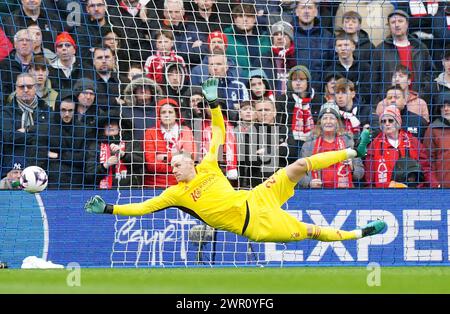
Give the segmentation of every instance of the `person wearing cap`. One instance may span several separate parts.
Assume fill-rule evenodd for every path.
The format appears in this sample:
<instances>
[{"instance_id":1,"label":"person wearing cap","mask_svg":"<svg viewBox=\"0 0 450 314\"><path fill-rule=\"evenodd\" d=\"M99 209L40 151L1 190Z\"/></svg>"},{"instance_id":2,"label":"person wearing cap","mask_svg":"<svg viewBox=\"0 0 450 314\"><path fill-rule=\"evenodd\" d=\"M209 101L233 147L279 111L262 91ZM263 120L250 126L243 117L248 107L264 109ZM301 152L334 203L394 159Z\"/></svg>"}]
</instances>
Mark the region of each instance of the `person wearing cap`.
<instances>
[{"instance_id":1,"label":"person wearing cap","mask_svg":"<svg viewBox=\"0 0 450 314\"><path fill-rule=\"evenodd\" d=\"M56 38L54 47L57 58L50 64L49 75L53 88L57 90L69 90L73 89L73 85L76 80L81 78L85 74L81 60L81 59L76 56L77 52L77 46L72 36L67 32L61 32Z\"/></svg>"},{"instance_id":2,"label":"person wearing cap","mask_svg":"<svg viewBox=\"0 0 450 314\"><path fill-rule=\"evenodd\" d=\"M399 109L395 105L391 105L384 108L383 112L379 117L379 122L381 131L373 140L368 149L368 153L365 162L365 180L369 187L384 188L389 187L390 183L394 179L393 172L396 162L399 158L403 158L407 157L418 161L425 175L425 180L429 183L431 177L429 159L428 154L421 144L418 139L409 132L402 129L402 117Z\"/></svg>"},{"instance_id":3,"label":"person wearing cap","mask_svg":"<svg viewBox=\"0 0 450 314\"><path fill-rule=\"evenodd\" d=\"M450 188L450 92L443 92L436 97L437 101L434 106L434 110L433 121L426 131L423 141L424 149L431 163L431 186L434 187Z\"/></svg>"},{"instance_id":4,"label":"person wearing cap","mask_svg":"<svg viewBox=\"0 0 450 314\"><path fill-rule=\"evenodd\" d=\"M297 64L307 67L311 72L312 79L311 84L317 90L319 90L323 80L323 75L324 71L334 58L334 49L333 34L321 26L318 9L318 1L304 0L298 0L296 10L296 18L293 24L295 32L294 32L296 55Z\"/></svg>"},{"instance_id":5,"label":"person wearing cap","mask_svg":"<svg viewBox=\"0 0 450 314\"><path fill-rule=\"evenodd\" d=\"M303 158L311 156L320 153L348 148L353 148L355 145L353 135L346 131L340 108L333 102L329 102L322 105L317 122L311 138L303 144L300 155ZM301 186L313 188L351 188L355 187L355 183L361 180L364 175L364 167L360 158L348 159L321 170L308 172L299 182Z\"/></svg>"},{"instance_id":6,"label":"person wearing cap","mask_svg":"<svg viewBox=\"0 0 450 314\"><path fill-rule=\"evenodd\" d=\"M376 103L381 99L380 91L386 90L387 86L391 85L392 77L396 67L400 64L405 65L412 74L411 79L411 89L419 93L427 103L430 99L431 83L432 75L434 68L428 48L420 40L409 35L409 15L405 12L401 10L396 10L388 15L387 20L391 33L376 49L373 54L373 59L371 72L372 74L372 93L374 97L372 103Z\"/></svg>"},{"instance_id":7,"label":"person wearing cap","mask_svg":"<svg viewBox=\"0 0 450 314\"><path fill-rule=\"evenodd\" d=\"M274 77L272 71L273 67L271 55L271 44L270 37L257 26L256 21L256 10L254 4L236 4L232 10L233 24L225 29L224 32L227 36L228 40L228 47L226 51L227 56L230 56L235 59L237 64L241 69L241 73L243 77L247 77L251 69L256 68L263 68L270 79Z\"/></svg>"},{"instance_id":8,"label":"person wearing cap","mask_svg":"<svg viewBox=\"0 0 450 314\"><path fill-rule=\"evenodd\" d=\"M351 158L365 155L367 142L356 150L349 148L342 150L323 153L300 159L274 173L268 180L251 190L235 190L223 173L219 166L219 152L225 137L225 126L218 98L218 79L209 79L203 86L204 95L211 109L213 129L210 148L201 163L196 165L189 154L180 154L172 157L171 165L177 184L169 187L159 195L141 202L118 205L108 204L101 196L96 195L85 202L86 213L130 216L141 216L172 207L177 208L195 217L211 227L241 235L253 241L262 242L293 242L311 239L322 241L334 241L355 240L381 233L388 225L382 220L372 222L360 229L348 231L304 223L280 207L295 194L295 188L299 180L309 171L316 171Z\"/></svg>"},{"instance_id":9,"label":"person wearing cap","mask_svg":"<svg viewBox=\"0 0 450 314\"><path fill-rule=\"evenodd\" d=\"M228 39L226 35L220 31L214 31L209 34L207 40L208 54L202 58L201 64L197 65L192 68L190 76L191 84L196 86L200 86L203 82L207 80L209 76L208 69L208 62L209 54L225 54L228 46ZM227 55L227 62L228 66L227 75L228 77L238 79L242 78L242 73L240 69L236 64L235 59Z\"/></svg>"},{"instance_id":10,"label":"person wearing cap","mask_svg":"<svg viewBox=\"0 0 450 314\"><path fill-rule=\"evenodd\" d=\"M271 29L272 51L274 59L275 73L276 77L275 84L275 94L278 96L285 94L287 90L287 74L290 69L296 65L295 53L295 49L292 25L284 21L280 21L272 25Z\"/></svg>"},{"instance_id":11,"label":"person wearing cap","mask_svg":"<svg viewBox=\"0 0 450 314\"><path fill-rule=\"evenodd\" d=\"M172 172L171 164L172 156L178 153L183 153L190 154L192 159L196 159L196 145L194 141L192 130L188 126L182 125L182 121L179 103L175 99L167 97L159 100L156 107L157 114L156 123L156 127L145 130L144 146L145 166L147 171L145 175L144 184L149 187L165 188L176 184L176 180Z\"/></svg>"},{"instance_id":12,"label":"person wearing cap","mask_svg":"<svg viewBox=\"0 0 450 314\"><path fill-rule=\"evenodd\" d=\"M12 166L4 178L0 180L0 190L12 190L21 189L20 183L20 179L23 168L24 170L23 161L19 160L15 160Z\"/></svg>"}]
</instances>

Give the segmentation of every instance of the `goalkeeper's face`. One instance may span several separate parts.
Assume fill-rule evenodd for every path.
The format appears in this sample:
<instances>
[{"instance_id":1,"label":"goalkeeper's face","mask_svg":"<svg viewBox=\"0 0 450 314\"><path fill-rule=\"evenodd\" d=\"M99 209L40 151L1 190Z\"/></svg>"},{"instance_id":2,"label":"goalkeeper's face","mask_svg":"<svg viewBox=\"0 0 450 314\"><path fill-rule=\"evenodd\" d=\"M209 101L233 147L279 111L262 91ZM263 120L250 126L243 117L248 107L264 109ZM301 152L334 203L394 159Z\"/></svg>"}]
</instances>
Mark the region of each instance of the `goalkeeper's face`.
<instances>
[{"instance_id":1,"label":"goalkeeper's face","mask_svg":"<svg viewBox=\"0 0 450 314\"><path fill-rule=\"evenodd\" d=\"M196 173L194 163L192 159L185 155L181 154L179 155L175 155L172 159L171 163L172 169L172 171L178 183L179 182L184 182L188 183L189 182L195 177Z\"/></svg>"}]
</instances>

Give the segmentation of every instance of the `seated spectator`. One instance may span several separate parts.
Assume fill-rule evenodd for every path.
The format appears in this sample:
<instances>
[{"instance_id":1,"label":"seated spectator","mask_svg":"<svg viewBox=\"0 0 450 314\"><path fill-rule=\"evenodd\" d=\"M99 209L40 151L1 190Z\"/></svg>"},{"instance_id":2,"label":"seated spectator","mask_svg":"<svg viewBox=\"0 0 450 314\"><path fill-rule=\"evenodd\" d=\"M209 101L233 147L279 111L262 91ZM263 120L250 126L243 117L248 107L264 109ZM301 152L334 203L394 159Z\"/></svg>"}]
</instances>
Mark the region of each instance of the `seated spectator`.
<instances>
[{"instance_id":1,"label":"seated spectator","mask_svg":"<svg viewBox=\"0 0 450 314\"><path fill-rule=\"evenodd\" d=\"M189 127L181 125L180 107L177 101L171 98L163 98L157 102L157 116L156 127L145 130L144 148L145 162L147 171L144 182L145 186L164 188L177 183L175 176L172 172L171 162L172 156L180 153L187 154L195 160L196 147L191 129Z\"/></svg>"},{"instance_id":2,"label":"seated spectator","mask_svg":"<svg viewBox=\"0 0 450 314\"><path fill-rule=\"evenodd\" d=\"M428 124L426 120L422 117L408 110L406 104L406 100L403 89L399 85L395 85L388 88L386 93L386 97L377 108L377 116L381 116L381 115L385 108L391 105L395 105L400 111L401 116L403 121L402 127L418 138L421 142L422 140ZM372 126L376 126L376 121L372 121Z\"/></svg>"},{"instance_id":3,"label":"seated spectator","mask_svg":"<svg viewBox=\"0 0 450 314\"><path fill-rule=\"evenodd\" d=\"M14 36L14 49L0 64L1 79L0 90L4 100L14 91L14 84L19 74L27 72L33 59L33 41L31 35L28 30L24 29L18 31Z\"/></svg>"},{"instance_id":4,"label":"seated spectator","mask_svg":"<svg viewBox=\"0 0 450 314\"><path fill-rule=\"evenodd\" d=\"M309 70L305 67L300 65L294 67L289 71L288 78L287 94L277 98L277 121L283 125L287 125L293 137L298 143L300 148L302 144L310 135L311 131L314 127L314 123L311 111L311 103L314 96L314 90L311 86L311 75Z\"/></svg>"},{"instance_id":5,"label":"seated spectator","mask_svg":"<svg viewBox=\"0 0 450 314\"><path fill-rule=\"evenodd\" d=\"M338 31L343 31L346 35L350 36L355 44L355 49L354 54L355 58L361 62L364 62L369 64L372 60L372 53L375 48L370 39L368 33L362 28L362 17L358 12L354 11L346 11L342 16L341 23L342 21L342 28L337 28Z\"/></svg>"},{"instance_id":6,"label":"seated spectator","mask_svg":"<svg viewBox=\"0 0 450 314\"><path fill-rule=\"evenodd\" d=\"M24 158L27 165L36 165L42 167L45 171L47 164L48 142L48 138L50 115L50 110L48 105L37 97L34 77L28 73L22 73L17 76L15 96L10 99L12 100L4 105L0 116L2 128L1 132L3 147L2 153L3 167L9 168L14 158Z\"/></svg>"},{"instance_id":7,"label":"seated spectator","mask_svg":"<svg viewBox=\"0 0 450 314\"><path fill-rule=\"evenodd\" d=\"M143 161L129 141L121 140L121 129L119 120L108 118L100 122L100 132L98 140L90 142L87 148L85 164L85 187L93 186L100 189L109 189L117 187L122 187L139 186L143 183L140 179L141 170L135 170L141 167Z\"/></svg>"},{"instance_id":8,"label":"seated spectator","mask_svg":"<svg viewBox=\"0 0 450 314\"><path fill-rule=\"evenodd\" d=\"M320 112L317 125L315 127L313 136L303 145L301 152L301 158L308 157L315 154L330 151L342 149L349 147L353 148L354 144L353 137L346 132L340 112L339 107L333 103L324 103ZM300 180L300 185L304 187L319 188L353 188L356 182L362 179L364 175L364 168L360 158L356 158L347 160L329 167L320 171L313 171L306 174L304 178Z\"/></svg>"},{"instance_id":9,"label":"seated spectator","mask_svg":"<svg viewBox=\"0 0 450 314\"><path fill-rule=\"evenodd\" d=\"M275 73L275 91L276 97L287 93L287 78L289 70L296 65L295 48L293 34L293 28L291 24L283 21L280 21L271 26L272 42L272 51L274 59Z\"/></svg>"},{"instance_id":10,"label":"seated spectator","mask_svg":"<svg viewBox=\"0 0 450 314\"><path fill-rule=\"evenodd\" d=\"M176 62L182 64L185 68L185 63L183 58L179 55L176 54L174 42L174 37L172 31L168 30L163 30L156 33L155 38L156 53L149 57L147 59L145 63L144 68L147 77L155 81L159 84L163 83L164 77L164 71L166 63L171 62Z\"/></svg>"},{"instance_id":11,"label":"seated spectator","mask_svg":"<svg viewBox=\"0 0 450 314\"><path fill-rule=\"evenodd\" d=\"M0 61L1 61L9 55L13 49L14 48L11 42L4 32L1 26L0 28ZM1 19L0 21L1 23Z\"/></svg>"},{"instance_id":12,"label":"seated spectator","mask_svg":"<svg viewBox=\"0 0 450 314\"><path fill-rule=\"evenodd\" d=\"M275 100L275 98L273 90L266 74L264 70L260 69L250 70L248 81L246 86L249 91L250 99L257 101L262 99L267 98L273 101Z\"/></svg>"},{"instance_id":13,"label":"seated spectator","mask_svg":"<svg viewBox=\"0 0 450 314\"><path fill-rule=\"evenodd\" d=\"M106 27L107 28L102 28L102 46L109 47L113 53L116 57L118 66L117 71L121 77L125 76L130 63L129 55L123 45L123 40L125 36L119 29Z\"/></svg>"},{"instance_id":14,"label":"seated spectator","mask_svg":"<svg viewBox=\"0 0 450 314\"><path fill-rule=\"evenodd\" d=\"M11 168L10 169L7 173L5 177L0 180L0 190L17 190L21 189L20 183L20 179L22 171L24 168L24 164L22 160L20 159L16 159L13 163Z\"/></svg>"},{"instance_id":15,"label":"seated spectator","mask_svg":"<svg viewBox=\"0 0 450 314\"><path fill-rule=\"evenodd\" d=\"M402 129L402 117L398 108L392 105L385 108L379 119L381 127L381 132L373 140L368 149L368 153L365 162L366 175L365 177L367 184L371 187L384 188L389 187L395 176L393 172L398 158L408 158L418 161L425 176L424 179L430 183L430 168L428 159L418 139L409 132ZM395 180L397 182L405 184L407 183L411 186L416 185L420 187L425 186L425 182L402 182Z\"/></svg>"},{"instance_id":16,"label":"seated spectator","mask_svg":"<svg viewBox=\"0 0 450 314\"><path fill-rule=\"evenodd\" d=\"M76 56L77 49L75 41L70 34L66 32L62 32L57 37L55 43L55 49L57 57L50 65L49 73L49 77L52 83L52 87L59 91L64 90L72 90L74 82L83 76L83 66L80 58Z\"/></svg>"},{"instance_id":17,"label":"seated spectator","mask_svg":"<svg viewBox=\"0 0 450 314\"><path fill-rule=\"evenodd\" d=\"M239 111L239 119L236 126L234 128L234 132L236 137L238 161L238 173L239 179L238 184L239 188L251 188L252 168L252 159L256 150L252 145L252 136L257 136L256 131L253 126L256 119L256 113L253 101L245 101L240 104Z\"/></svg>"},{"instance_id":18,"label":"seated spectator","mask_svg":"<svg viewBox=\"0 0 450 314\"><path fill-rule=\"evenodd\" d=\"M58 92L52 88L51 82L48 78L49 73L48 69L48 65L43 55L36 55L33 61L30 66L29 73L35 77L36 85L36 94L38 98L43 100L50 107L52 111L57 110L56 105L56 101L58 96Z\"/></svg>"},{"instance_id":19,"label":"seated spectator","mask_svg":"<svg viewBox=\"0 0 450 314\"><path fill-rule=\"evenodd\" d=\"M218 31L213 31L215 32L210 33L207 39L208 49L210 55L221 54L225 54L228 46L228 40L226 35ZM208 65L209 55L207 55L201 60L201 64L191 68L190 76L192 85L200 86L203 82L207 80L209 76L208 71ZM227 74L228 77L237 79L242 78L242 74L233 57L227 56L227 63L228 67Z\"/></svg>"},{"instance_id":20,"label":"seated spectator","mask_svg":"<svg viewBox=\"0 0 450 314\"><path fill-rule=\"evenodd\" d=\"M427 103L423 99L419 97L418 93L410 89L411 85L411 72L403 65L398 65L393 73L392 82L393 87L396 85L401 87L403 91L406 102L406 106L408 111L416 114L420 116L424 119L429 123L429 114L428 107ZM383 101L380 101L377 106L377 114L381 114L382 111Z\"/></svg>"},{"instance_id":21,"label":"seated spectator","mask_svg":"<svg viewBox=\"0 0 450 314\"><path fill-rule=\"evenodd\" d=\"M352 134L354 139L359 138L361 124L359 118L360 112L359 114L360 107L355 97L356 96L355 89L353 82L345 78L341 78L336 81L336 85L335 89L336 93L336 103L339 108L339 112L341 116L344 123L346 132Z\"/></svg>"},{"instance_id":22,"label":"seated spectator","mask_svg":"<svg viewBox=\"0 0 450 314\"><path fill-rule=\"evenodd\" d=\"M232 26L228 27L224 31L228 39L228 47L226 51L227 55L235 59L241 71L243 77L247 77L252 67L257 69L261 68L269 70L273 69L271 54L271 44L270 37L256 26L256 11L254 5L250 4L238 4L232 9L233 22ZM269 79L273 78L272 70L270 73L266 73Z\"/></svg>"},{"instance_id":23,"label":"seated spectator","mask_svg":"<svg viewBox=\"0 0 450 314\"><path fill-rule=\"evenodd\" d=\"M35 56L39 55L43 55L47 62L51 63L54 62L57 57L55 53L51 50L47 48L44 48L42 44L42 32L40 28L37 24L32 24L34 25L31 25L27 28L33 41L33 53Z\"/></svg>"},{"instance_id":24,"label":"seated spectator","mask_svg":"<svg viewBox=\"0 0 450 314\"><path fill-rule=\"evenodd\" d=\"M431 179L432 187L450 188L450 93L443 93L438 96L438 101L434 107L435 113L433 121L428 128L423 139L423 145L427 155L431 163Z\"/></svg>"},{"instance_id":25,"label":"seated spectator","mask_svg":"<svg viewBox=\"0 0 450 314\"><path fill-rule=\"evenodd\" d=\"M314 104L312 107L312 113L315 121L316 121L322 105L323 103L332 102L336 102L336 94L335 89L337 80L344 77L338 73L330 72L325 75L321 90L315 94L315 99Z\"/></svg>"},{"instance_id":26,"label":"seated spectator","mask_svg":"<svg viewBox=\"0 0 450 314\"><path fill-rule=\"evenodd\" d=\"M164 74L163 80L161 85L164 92L166 96L171 97L177 100L177 102L180 102L182 97L185 92L189 87L187 84L189 80L186 71L186 69L183 64L175 62L170 62L165 65L163 70Z\"/></svg>"},{"instance_id":27,"label":"seated spectator","mask_svg":"<svg viewBox=\"0 0 450 314\"><path fill-rule=\"evenodd\" d=\"M74 119L76 103L71 91L61 95L60 105L58 105L59 111L52 113L51 122L51 127L49 137L49 149L48 154L49 162L47 170L48 178L48 188L63 189L78 188L82 188L83 180L85 138L82 125Z\"/></svg>"}]
</instances>

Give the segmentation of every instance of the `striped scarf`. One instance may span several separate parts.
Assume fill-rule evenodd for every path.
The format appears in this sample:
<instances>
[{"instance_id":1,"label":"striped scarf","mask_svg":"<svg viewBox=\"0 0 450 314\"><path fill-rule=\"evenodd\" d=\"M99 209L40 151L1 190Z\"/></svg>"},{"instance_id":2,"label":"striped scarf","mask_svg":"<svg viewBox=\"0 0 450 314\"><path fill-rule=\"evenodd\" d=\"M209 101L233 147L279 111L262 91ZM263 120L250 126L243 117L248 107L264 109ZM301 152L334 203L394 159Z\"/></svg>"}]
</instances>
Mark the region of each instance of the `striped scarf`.
<instances>
[{"instance_id":1,"label":"striped scarf","mask_svg":"<svg viewBox=\"0 0 450 314\"><path fill-rule=\"evenodd\" d=\"M34 124L33 114L35 109L37 108L38 102L38 98L35 96L32 102L29 104L22 102L20 99L16 98L19 107L22 111L21 124L21 128L27 129L29 126L33 126Z\"/></svg>"}]
</instances>

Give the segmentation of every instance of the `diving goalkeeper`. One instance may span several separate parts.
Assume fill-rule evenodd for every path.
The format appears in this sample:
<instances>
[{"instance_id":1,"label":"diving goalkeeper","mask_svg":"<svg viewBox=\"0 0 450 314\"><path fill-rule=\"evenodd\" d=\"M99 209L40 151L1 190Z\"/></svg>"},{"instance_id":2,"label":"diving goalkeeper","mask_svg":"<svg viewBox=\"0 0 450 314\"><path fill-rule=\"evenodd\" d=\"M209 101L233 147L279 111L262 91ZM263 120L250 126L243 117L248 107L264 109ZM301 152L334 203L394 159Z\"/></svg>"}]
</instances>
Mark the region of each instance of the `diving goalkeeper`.
<instances>
[{"instance_id":1,"label":"diving goalkeeper","mask_svg":"<svg viewBox=\"0 0 450 314\"><path fill-rule=\"evenodd\" d=\"M370 139L369 131L364 131L359 145L356 151L350 148L342 150L322 153L300 159L275 173L264 182L251 190L235 190L223 174L218 164L218 153L220 145L224 144L225 128L221 109L217 102L217 92L218 80L213 78L205 81L202 87L203 93L211 108L212 116L212 138L209 152L205 156L201 163L196 166L190 156L183 154L175 155L170 162L178 184L168 188L158 196L140 203L121 205L109 205L97 194L84 205L87 212L132 216L138 216L174 207L188 213L212 227L242 235L254 241L267 242L286 242L313 239L324 241L333 241L352 240L377 234L384 230L387 224L381 220L373 221L361 229L346 231L304 223L280 208L294 193L294 188L299 180L309 171L322 169L351 158L365 156Z\"/></svg>"}]
</instances>

